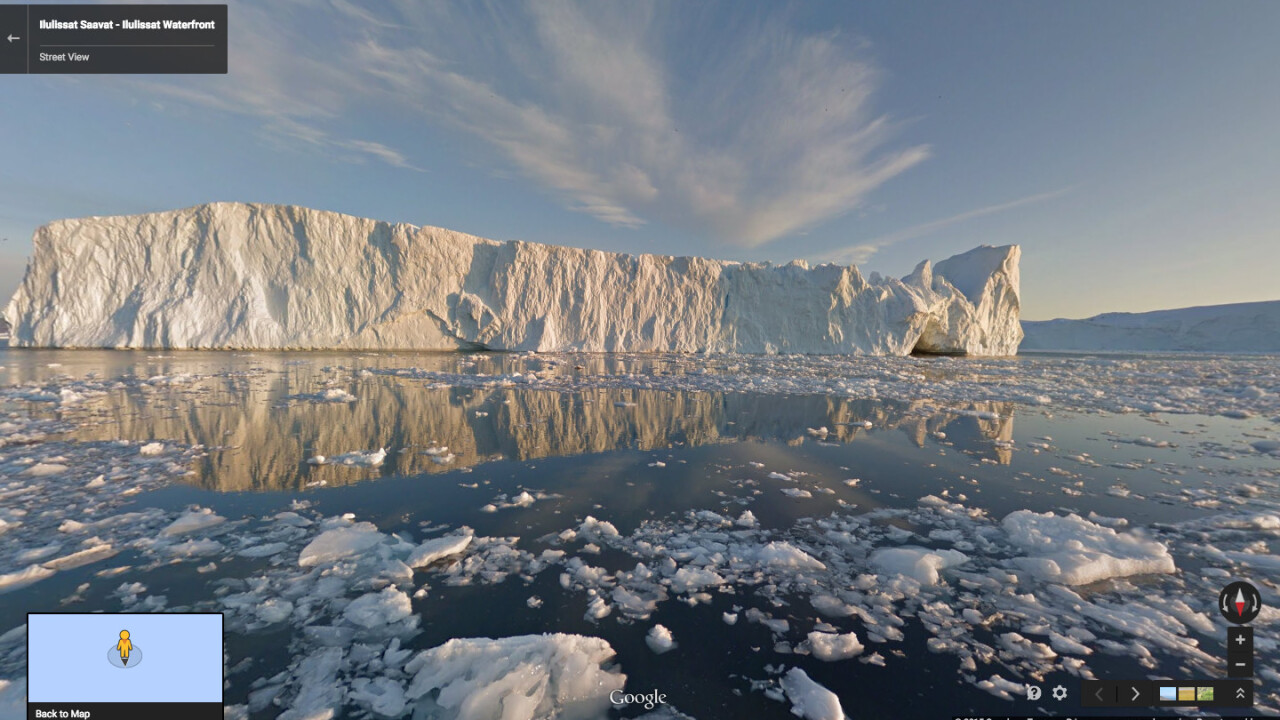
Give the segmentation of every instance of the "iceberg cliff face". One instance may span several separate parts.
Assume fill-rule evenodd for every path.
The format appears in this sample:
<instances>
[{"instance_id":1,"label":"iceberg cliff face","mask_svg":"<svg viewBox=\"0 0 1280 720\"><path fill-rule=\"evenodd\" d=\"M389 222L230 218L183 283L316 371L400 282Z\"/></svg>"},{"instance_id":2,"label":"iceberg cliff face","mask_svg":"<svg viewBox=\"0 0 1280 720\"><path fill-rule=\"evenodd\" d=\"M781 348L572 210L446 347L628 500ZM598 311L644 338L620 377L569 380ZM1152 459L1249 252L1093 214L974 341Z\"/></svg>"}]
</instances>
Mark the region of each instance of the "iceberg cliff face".
<instances>
[{"instance_id":1,"label":"iceberg cliff face","mask_svg":"<svg viewBox=\"0 0 1280 720\"><path fill-rule=\"evenodd\" d=\"M220 203L164 213L58 221L38 229L25 279L6 309L14 346L266 349L459 349L864 354L904 355L914 351L1000 355L1015 354L1020 340L1018 246L981 247L932 266L927 260L905 279L867 279L853 266L724 262L700 258L621 254L521 242L497 242L437 228L388 223L290 206Z\"/></svg>"}]
</instances>

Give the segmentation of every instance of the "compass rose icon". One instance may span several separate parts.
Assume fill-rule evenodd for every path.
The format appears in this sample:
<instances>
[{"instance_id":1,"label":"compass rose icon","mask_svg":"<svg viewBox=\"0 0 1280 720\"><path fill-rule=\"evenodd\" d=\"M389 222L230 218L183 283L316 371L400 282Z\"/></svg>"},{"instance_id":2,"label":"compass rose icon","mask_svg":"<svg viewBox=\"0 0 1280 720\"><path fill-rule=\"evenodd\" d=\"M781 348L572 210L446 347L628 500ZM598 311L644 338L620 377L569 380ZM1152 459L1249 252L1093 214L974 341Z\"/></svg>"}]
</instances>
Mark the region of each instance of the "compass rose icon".
<instances>
[{"instance_id":1,"label":"compass rose icon","mask_svg":"<svg viewBox=\"0 0 1280 720\"><path fill-rule=\"evenodd\" d=\"M1218 601L1218 609L1229 622L1240 624L1246 624L1252 622L1260 612L1262 604L1259 592L1253 585L1247 582L1237 581L1226 586L1220 593Z\"/></svg>"}]
</instances>

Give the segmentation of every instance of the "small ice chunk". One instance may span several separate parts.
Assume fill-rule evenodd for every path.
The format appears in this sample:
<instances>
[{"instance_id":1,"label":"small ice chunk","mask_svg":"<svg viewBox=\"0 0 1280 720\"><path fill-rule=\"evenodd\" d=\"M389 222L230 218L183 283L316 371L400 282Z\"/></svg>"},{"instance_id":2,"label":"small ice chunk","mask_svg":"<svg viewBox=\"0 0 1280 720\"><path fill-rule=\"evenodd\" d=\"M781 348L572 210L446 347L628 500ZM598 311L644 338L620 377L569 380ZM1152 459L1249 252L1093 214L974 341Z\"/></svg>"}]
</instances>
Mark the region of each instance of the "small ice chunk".
<instances>
[{"instance_id":1,"label":"small ice chunk","mask_svg":"<svg viewBox=\"0 0 1280 720\"><path fill-rule=\"evenodd\" d=\"M596 595L589 603L587 610L584 615L584 619L594 622L608 616L612 612L612 608L608 604L603 596Z\"/></svg>"},{"instance_id":2,"label":"small ice chunk","mask_svg":"<svg viewBox=\"0 0 1280 720\"><path fill-rule=\"evenodd\" d=\"M220 553L224 548L223 544L211 539L205 538L203 539L193 539L170 546L166 550L170 555L177 557L196 558Z\"/></svg>"},{"instance_id":3,"label":"small ice chunk","mask_svg":"<svg viewBox=\"0 0 1280 720\"><path fill-rule=\"evenodd\" d=\"M272 597L263 601L254 608L254 612L263 623L273 624L282 622L289 618L294 609L292 602L284 599Z\"/></svg>"},{"instance_id":4,"label":"small ice chunk","mask_svg":"<svg viewBox=\"0 0 1280 720\"><path fill-rule=\"evenodd\" d=\"M67 465L56 463L47 463L39 462L25 469L24 474L36 477L41 477L59 474L69 469Z\"/></svg>"},{"instance_id":5,"label":"small ice chunk","mask_svg":"<svg viewBox=\"0 0 1280 720\"><path fill-rule=\"evenodd\" d=\"M117 554L119 550L109 543L99 541L82 550L44 562L44 567L53 570L58 571L76 568L111 557Z\"/></svg>"},{"instance_id":6,"label":"small ice chunk","mask_svg":"<svg viewBox=\"0 0 1280 720\"><path fill-rule=\"evenodd\" d=\"M803 569L825 570L826 566L814 557L787 542L781 541L773 541L755 550L751 553L756 561L763 565L779 567L789 567Z\"/></svg>"},{"instance_id":7,"label":"small ice chunk","mask_svg":"<svg viewBox=\"0 0 1280 720\"><path fill-rule=\"evenodd\" d=\"M166 446L162 443L158 442L152 442L144 445L139 448L139 454L146 456L155 456L163 454L166 450Z\"/></svg>"},{"instance_id":8,"label":"small ice chunk","mask_svg":"<svg viewBox=\"0 0 1280 720\"><path fill-rule=\"evenodd\" d=\"M926 586L936 585L939 580L938 570L968 562L968 556L956 550L930 550L925 548L908 546L899 548L885 548L873 552L869 559L871 563L886 573L901 575L914 579Z\"/></svg>"},{"instance_id":9,"label":"small ice chunk","mask_svg":"<svg viewBox=\"0 0 1280 720\"><path fill-rule=\"evenodd\" d=\"M383 676L372 678L357 678L352 681L347 697L351 701L370 710L375 716L390 718L403 717L406 713L406 700L403 686L400 681Z\"/></svg>"},{"instance_id":10,"label":"small ice chunk","mask_svg":"<svg viewBox=\"0 0 1280 720\"><path fill-rule=\"evenodd\" d=\"M37 564L32 564L23 569L0 575L0 595L26 586L44 579L54 574L55 571Z\"/></svg>"},{"instance_id":11,"label":"small ice chunk","mask_svg":"<svg viewBox=\"0 0 1280 720\"><path fill-rule=\"evenodd\" d=\"M1260 440L1251 443L1252 448L1258 452L1265 454L1280 455L1280 440Z\"/></svg>"},{"instance_id":12,"label":"small ice chunk","mask_svg":"<svg viewBox=\"0 0 1280 720\"><path fill-rule=\"evenodd\" d=\"M227 519L218 515L211 508L201 508L185 513L160 532L165 536L174 536L206 529L222 523Z\"/></svg>"},{"instance_id":13,"label":"small ice chunk","mask_svg":"<svg viewBox=\"0 0 1280 720\"><path fill-rule=\"evenodd\" d=\"M697 592L708 586L718 586L725 582L724 578L714 571L707 568L687 566L676 571L669 581L673 592L680 594Z\"/></svg>"},{"instance_id":14,"label":"small ice chunk","mask_svg":"<svg viewBox=\"0 0 1280 720\"><path fill-rule=\"evenodd\" d=\"M825 594L820 594L810 597L810 604L821 614L827 617L847 617L851 615L855 612L854 608L841 600L831 595Z\"/></svg>"},{"instance_id":15,"label":"small ice chunk","mask_svg":"<svg viewBox=\"0 0 1280 720\"><path fill-rule=\"evenodd\" d=\"M342 668L345 651L343 647L324 647L301 660L293 671L293 681L298 686L297 694L289 708L279 715L280 720L317 720L336 717L342 703L344 692L343 687L338 681L338 674Z\"/></svg>"},{"instance_id":16,"label":"small ice chunk","mask_svg":"<svg viewBox=\"0 0 1280 720\"><path fill-rule=\"evenodd\" d=\"M386 587L380 592L366 594L354 600L344 609L343 614L348 621L364 628L372 628L397 622L412 615L411 601L407 594L393 587Z\"/></svg>"},{"instance_id":17,"label":"small ice chunk","mask_svg":"<svg viewBox=\"0 0 1280 720\"><path fill-rule=\"evenodd\" d=\"M24 676L11 679L0 679L0 717L7 718L20 718L26 716L27 694L27 682Z\"/></svg>"},{"instance_id":18,"label":"small ice chunk","mask_svg":"<svg viewBox=\"0 0 1280 720\"><path fill-rule=\"evenodd\" d=\"M792 706L792 713L806 720L846 720L839 699L835 694L809 677L801 668L791 668L781 680L782 688Z\"/></svg>"},{"instance_id":19,"label":"small ice chunk","mask_svg":"<svg viewBox=\"0 0 1280 720\"><path fill-rule=\"evenodd\" d=\"M845 633L811 632L807 636L808 647L812 655L818 659L827 662L842 660L861 654L865 647L860 643L855 632Z\"/></svg>"},{"instance_id":20,"label":"small ice chunk","mask_svg":"<svg viewBox=\"0 0 1280 720\"><path fill-rule=\"evenodd\" d=\"M1009 514L1001 523L1012 543L1027 552L1027 556L1012 559L1016 566L1045 580L1071 585L1083 585L1111 578L1140 574L1173 573L1175 566L1166 546L1158 542L1146 540L1129 533L1119 533L1075 515L1059 516L1051 512L1039 514L1026 509Z\"/></svg>"},{"instance_id":21,"label":"small ice chunk","mask_svg":"<svg viewBox=\"0 0 1280 720\"><path fill-rule=\"evenodd\" d=\"M13 559L19 563L28 563L45 558L55 553L62 548L62 544L56 542L47 545L25 549L15 554Z\"/></svg>"},{"instance_id":22,"label":"small ice chunk","mask_svg":"<svg viewBox=\"0 0 1280 720\"><path fill-rule=\"evenodd\" d=\"M645 638L646 643L655 654L663 654L677 647L677 643L674 641L670 630L661 624L658 624L653 626L647 634Z\"/></svg>"},{"instance_id":23,"label":"small ice chunk","mask_svg":"<svg viewBox=\"0 0 1280 720\"><path fill-rule=\"evenodd\" d=\"M461 553L469 546L473 538L472 534L462 534L437 538L426 541L421 544L411 552L406 562L411 568L420 568L425 567L440 559Z\"/></svg>"},{"instance_id":24,"label":"small ice chunk","mask_svg":"<svg viewBox=\"0 0 1280 720\"><path fill-rule=\"evenodd\" d=\"M616 655L604 639L568 634L545 634L492 639L484 638L454 639L417 655L404 668L412 677L405 696L410 700L421 701L420 712L436 720L468 720L474 718L501 718L505 720L529 720L554 717L605 717L610 707L609 694L623 690L627 676L602 667Z\"/></svg>"},{"instance_id":25,"label":"small ice chunk","mask_svg":"<svg viewBox=\"0 0 1280 720\"><path fill-rule=\"evenodd\" d=\"M242 549L237 552L240 557L257 558L269 557L280 553L288 549L288 544L281 542L274 542L250 546Z\"/></svg>"},{"instance_id":26,"label":"small ice chunk","mask_svg":"<svg viewBox=\"0 0 1280 720\"><path fill-rule=\"evenodd\" d=\"M299 565L305 567L328 563L364 553L380 543L385 537L372 523L362 522L347 526L326 530L304 547L299 556Z\"/></svg>"},{"instance_id":27,"label":"small ice chunk","mask_svg":"<svg viewBox=\"0 0 1280 720\"><path fill-rule=\"evenodd\" d=\"M603 538L615 538L620 537L620 534L615 526L611 522L599 520L592 516L587 516L577 530L577 534L589 540L599 540Z\"/></svg>"},{"instance_id":28,"label":"small ice chunk","mask_svg":"<svg viewBox=\"0 0 1280 720\"><path fill-rule=\"evenodd\" d=\"M329 458L327 463L354 467L377 467L383 463L387 455L385 447L378 450L366 452L360 451L353 451Z\"/></svg>"}]
</instances>

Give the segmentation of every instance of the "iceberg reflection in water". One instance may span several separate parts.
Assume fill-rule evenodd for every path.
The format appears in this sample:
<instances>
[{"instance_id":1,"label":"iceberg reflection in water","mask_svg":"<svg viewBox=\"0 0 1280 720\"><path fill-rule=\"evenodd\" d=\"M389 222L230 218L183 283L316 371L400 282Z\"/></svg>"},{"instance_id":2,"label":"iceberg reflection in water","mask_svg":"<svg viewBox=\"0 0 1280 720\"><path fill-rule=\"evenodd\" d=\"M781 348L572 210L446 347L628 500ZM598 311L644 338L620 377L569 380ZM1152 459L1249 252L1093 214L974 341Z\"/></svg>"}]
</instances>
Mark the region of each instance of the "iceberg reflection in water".
<instances>
[{"instance_id":1,"label":"iceberg reflection in water","mask_svg":"<svg viewBox=\"0 0 1280 720\"><path fill-rule=\"evenodd\" d=\"M442 387L440 382L401 376L396 369L333 367L321 356L309 361L286 355L257 355L246 358L249 368L232 375L194 376L179 382L123 386L65 409L62 417L79 425L73 436L83 440L160 438L206 449L208 454L193 465L195 484L222 491L295 490L311 484L342 485L382 476L450 472L496 460L520 460L749 441L849 443L868 434L871 428L900 430L920 447L940 432L953 443L1008 464L1015 404L1008 402L970 402L946 410L929 401L905 402L850 399L814 395L781 397L741 392L595 388L558 390L528 389L507 383L500 387ZM318 464L307 459L386 448L388 452L380 463ZM476 361L511 362L511 358L480 355ZM393 366L398 357L363 359ZM339 390L336 400L324 400L325 391ZM443 364L454 364L448 356L433 356ZM182 353L169 362L180 365Z\"/></svg>"}]
</instances>

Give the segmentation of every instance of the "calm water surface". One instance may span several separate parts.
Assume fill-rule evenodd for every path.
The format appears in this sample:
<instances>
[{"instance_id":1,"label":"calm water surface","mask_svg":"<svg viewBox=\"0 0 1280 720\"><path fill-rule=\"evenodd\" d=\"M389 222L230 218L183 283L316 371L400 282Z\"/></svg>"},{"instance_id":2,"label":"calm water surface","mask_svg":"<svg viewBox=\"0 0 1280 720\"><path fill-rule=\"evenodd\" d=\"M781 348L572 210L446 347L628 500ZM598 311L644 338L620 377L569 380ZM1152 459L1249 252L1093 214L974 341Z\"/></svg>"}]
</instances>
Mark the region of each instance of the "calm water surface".
<instances>
[{"instance_id":1,"label":"calm water surface","mask_svg":"<svg viewBox=\"0 0 1280 720\"><path fill-rule=\"evenodd\" d=\"M325 517L350 513L386 532L421 538L426 528L470 526L480 536L516 536L536 554L540 539L577 525L588 515L612 522L624 536L645 522L703 509L735 516L749 508L764 528L787 529L800 519L914 506L923 495L958 497L998 518L1020 509L1125 518L1131 527L1191 520L1217 511L1185 501L1189 491L1246 485L1274 503L1274 486L1257 482L1276 476L1276 458L1220 451L1275 429L1259 418L1097 413L1008 402L936 403L820 395L662 389L661 378L697 366L689 358L456 354L54 352L0 351L1 380L10 387L102 380L97 392L76 403L52 403L10 392L5 411L66 423L56 442L159 441L178 447L202 446L182 480L136 494L118 509L207 507L230 519L273 515L304 501ZM579 633L608 639L634 693L658 689L676 708L697 718L790 718L789 706L751 690L749 680L769 677L766 664L797 665L839 695L850 717L899 717L909 702L912 716L1082 710L1075 702L1078 680L1065 674L1043 677L1045 689L1061 681L1073 691L1065 704L1008 702L964 682L954 657L928 652L925 632L909 617L903 640L872 647L886 658L883 667L851 660L831 663L776 652L769 630L758 624L725 625L720 613L754 605L750 589L714 594L709 606L667 600L653 618L670 628L680 644L676 651L656 656L642 641L649 623L585 620L587 596L563 589L554 569L523 579L458 587L435 585L412 605L422 624L408 647L428 649L452 637L496 637L545 632ZM23 623L28 610L121 610L117 587L139 581L173 608L207 602L219 579L249 578L264 561L226 556L210 574L189 561L132 570L138 552L130 550L0 596L0 631ZM288 667L293 629L282 627L228 636L228 705L246 703L255 681ZM403 368L467 375L630 375L654 379L653 388L588 387L565 392L538 387L449 385ZM1125 656L1096 654L1088 662L1097 676L1142 677L1177 667L1144 668ZM377 468L309 464L307 458L383 448L388 456ZM787 608L764 607L805 633L815 620L806 602ZM488 511L483 506L527 490L544 496L530 507ZM589 560L614 572L634 566L635 558L607 548ZM769 472L787 473L812 497L788 497ZM355 396L350 402L319 402L309 397L335 388ZM1171 444L1157 448L1123 441L1141 436ZM1201 560L1178 557L1180 572L1195 572ZM949 363L924 368L945 378ZM1205 633L1206 653L1221 640ZM270 706L254 717L272 717L281 710ZM525 602L534 594L545 601L536 609ZM174 382L135 382L162 377Z\"/></svg>"}]
</instances>

